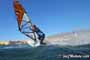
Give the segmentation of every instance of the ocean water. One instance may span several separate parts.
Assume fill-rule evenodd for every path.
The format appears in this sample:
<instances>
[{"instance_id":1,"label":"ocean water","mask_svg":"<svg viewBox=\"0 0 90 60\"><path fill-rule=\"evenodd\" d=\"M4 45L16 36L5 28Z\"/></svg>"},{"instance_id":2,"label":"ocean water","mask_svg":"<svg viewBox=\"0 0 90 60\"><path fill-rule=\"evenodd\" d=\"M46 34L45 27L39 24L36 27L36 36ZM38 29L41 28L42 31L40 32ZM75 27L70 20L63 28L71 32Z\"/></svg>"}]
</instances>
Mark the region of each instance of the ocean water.
<instances>
[{"instance_id":1,"label":"ocean water","mask_svg":"<svg viewBox=\"0 0 90 60\"><path fill-rule=\"evenodd\" d=\"M48 46L41 46L33 48L26 46L28 47L1 47L0 50L0 60L90 60L90 44L85 45L73 46L60 46L56 45Z\"/></svg>"}]
</instances>

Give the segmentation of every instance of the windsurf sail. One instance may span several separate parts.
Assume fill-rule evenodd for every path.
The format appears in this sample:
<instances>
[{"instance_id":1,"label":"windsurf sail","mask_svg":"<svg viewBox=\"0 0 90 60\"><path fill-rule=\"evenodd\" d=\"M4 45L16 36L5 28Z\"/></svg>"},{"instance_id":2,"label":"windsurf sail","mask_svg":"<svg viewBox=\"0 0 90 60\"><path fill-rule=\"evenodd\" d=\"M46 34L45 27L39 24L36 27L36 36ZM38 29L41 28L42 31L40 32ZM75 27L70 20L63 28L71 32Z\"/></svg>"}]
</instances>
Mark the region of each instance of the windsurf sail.
<instances>
[{"instance_id":1,"label":"windsurf sail","mask_svg":"<svg viewBox=\"0 0 90 60\"><path fill-rule=\"evenodd\" d=\"M34 32L30 29L32 28L32 24L31 20L28 15L24 8L23 7L19 2L20 1L14 0L13 6L14 8L15 14L17 19L18 27L19 31L28 37L35 41L36 40L36 36L35 32Z\"/></svg>"}]
</instances>

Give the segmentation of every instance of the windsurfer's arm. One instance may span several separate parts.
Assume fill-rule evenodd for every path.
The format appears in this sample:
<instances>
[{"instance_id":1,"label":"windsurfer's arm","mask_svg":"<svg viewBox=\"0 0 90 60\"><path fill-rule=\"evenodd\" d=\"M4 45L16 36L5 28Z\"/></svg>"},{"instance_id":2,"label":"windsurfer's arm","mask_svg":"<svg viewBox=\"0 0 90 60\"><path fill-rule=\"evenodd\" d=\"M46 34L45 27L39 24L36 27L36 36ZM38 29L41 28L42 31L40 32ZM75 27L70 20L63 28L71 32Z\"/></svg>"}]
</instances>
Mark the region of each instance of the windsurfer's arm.
<instances>
[{"instance_id":1,"label":"windsurfer's arm","mask_svg":"<svg viewBox=\"0 0 90 60\"><path fill-rule=\"evenodd\" d=\"M36 26L34 25L32 25L31 30L34 32L36 32Z\"/></svg>"}]
</instances>

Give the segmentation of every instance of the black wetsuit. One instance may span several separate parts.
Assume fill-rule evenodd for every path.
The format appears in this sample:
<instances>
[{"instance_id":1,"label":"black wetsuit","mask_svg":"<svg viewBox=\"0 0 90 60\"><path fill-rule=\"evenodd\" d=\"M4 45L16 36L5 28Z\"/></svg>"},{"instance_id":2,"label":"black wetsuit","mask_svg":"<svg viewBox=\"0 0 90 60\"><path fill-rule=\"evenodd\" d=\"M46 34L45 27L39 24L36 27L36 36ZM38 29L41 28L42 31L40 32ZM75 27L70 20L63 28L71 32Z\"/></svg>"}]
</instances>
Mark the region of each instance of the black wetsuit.
<instances>
[{"instance_id":1,"label":"black wetsuit","mask_svg":"<svg viewBox=\"0 0 90 60\"><path fill-rule=\"evenodd\" d=\"M38 40L39 39L41 44L42 44L45 37L45 34L37 27L35 27L36 30L35 31L38 36Z\"/></svg>"}]
</instances>

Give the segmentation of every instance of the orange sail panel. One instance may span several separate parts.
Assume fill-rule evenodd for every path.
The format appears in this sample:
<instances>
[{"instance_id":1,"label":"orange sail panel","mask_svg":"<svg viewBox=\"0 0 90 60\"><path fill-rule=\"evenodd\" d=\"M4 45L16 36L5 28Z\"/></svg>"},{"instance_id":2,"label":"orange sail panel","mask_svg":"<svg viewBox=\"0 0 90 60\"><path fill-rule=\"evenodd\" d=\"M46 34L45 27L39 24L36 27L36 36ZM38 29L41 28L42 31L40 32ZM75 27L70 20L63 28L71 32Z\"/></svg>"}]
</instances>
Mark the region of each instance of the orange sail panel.
<instances>
[{"instance_id":1,"label":"orange sail panel","mask_svg":"<svg viewBox=\"0 0 90 60\"><path fill-rule=\"evenodd\" d=\"M18 1L14 1L14 8L17 19L18 25L20 27L22 20L25 10L24 9Z\"/></svg>"}]
</instances>

